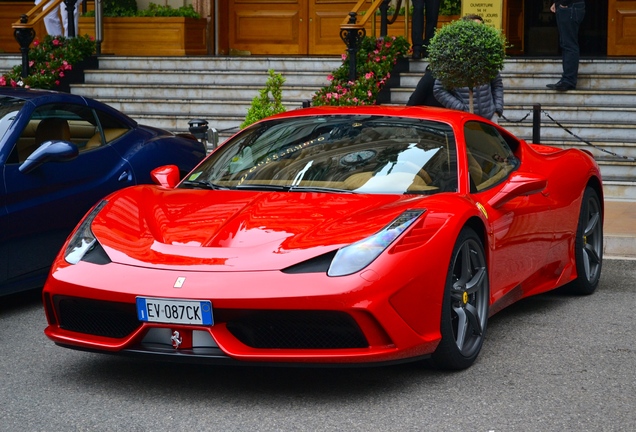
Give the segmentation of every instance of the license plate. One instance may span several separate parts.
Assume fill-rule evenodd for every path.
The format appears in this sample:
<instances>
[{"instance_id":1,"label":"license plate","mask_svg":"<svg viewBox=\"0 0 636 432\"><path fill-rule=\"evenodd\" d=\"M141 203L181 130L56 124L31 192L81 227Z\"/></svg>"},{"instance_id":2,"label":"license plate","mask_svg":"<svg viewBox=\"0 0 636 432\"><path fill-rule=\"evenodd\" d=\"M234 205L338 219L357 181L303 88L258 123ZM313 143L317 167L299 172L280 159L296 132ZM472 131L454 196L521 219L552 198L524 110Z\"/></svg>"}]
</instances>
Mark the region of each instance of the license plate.
<instances>
[{"instance_id":1,"label":"license plate","mask_svg":"<svg viewBox=\"0 0 636 432\"><path fill-rule=\"evenodd\" d=\"M175 324L206 325L213 325L212 307L210 301L167 299L155 298L137 297L136 302L139 321Z\"/></svg>"}]
</instances>

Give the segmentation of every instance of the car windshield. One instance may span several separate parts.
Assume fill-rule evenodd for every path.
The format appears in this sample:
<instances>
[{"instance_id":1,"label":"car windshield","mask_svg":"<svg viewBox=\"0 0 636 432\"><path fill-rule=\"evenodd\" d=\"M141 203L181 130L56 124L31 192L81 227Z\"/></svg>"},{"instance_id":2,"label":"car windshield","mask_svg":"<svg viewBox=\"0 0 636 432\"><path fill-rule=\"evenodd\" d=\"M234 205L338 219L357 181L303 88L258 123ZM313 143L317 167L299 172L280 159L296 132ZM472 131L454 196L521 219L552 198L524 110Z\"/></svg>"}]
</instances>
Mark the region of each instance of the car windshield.
<instances>
[{"instance_id":1,"label":"car windshield","mask_svg":"<svg viewBox=\"0 0 636 432\"><path fill-rule=\"evenodd\" d=\"M24 100L6 96L2 96L4 97L0 97L0 140L2 138L11 125L16 116L20 110L24 106L25 102Z\"/></svg>"},{"instance_id":2,"label":"car windshield","mask_svg":"<svg viewBox=\"0 0 636 432\"><path fill-rule=\"evenodd\" d=\"M454 135L451 127L443 123L418 119L385 116L333 115L288 118L266 121L247 128L222 146L180 184L180 188L237 189L404 194L429 194L457 190L457 161Z\"/></svg>"}]
</instances>

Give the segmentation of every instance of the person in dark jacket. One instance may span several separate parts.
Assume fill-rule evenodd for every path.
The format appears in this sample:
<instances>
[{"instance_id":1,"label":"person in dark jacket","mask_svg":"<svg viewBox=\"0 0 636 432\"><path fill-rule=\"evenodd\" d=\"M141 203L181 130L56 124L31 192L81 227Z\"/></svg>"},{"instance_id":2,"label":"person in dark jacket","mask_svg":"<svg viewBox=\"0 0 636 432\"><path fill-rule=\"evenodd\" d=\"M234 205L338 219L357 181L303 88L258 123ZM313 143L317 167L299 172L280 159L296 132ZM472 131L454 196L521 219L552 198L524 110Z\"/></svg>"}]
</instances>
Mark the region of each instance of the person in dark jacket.
<instances>
[{"instance_id":1,"label":"person in dark jacket","mask_svg":"<svg viewBox=\"0 0 636 432\"><path fill-rule=\"evenodd\" d=\"M503 113L504 101L503 92L504 94L503 83L500 73L495 78L486 84L473 88L473 112L496 123ZM468 87L452 89L446 89L439 80L435 80L433 92L435 97L444 107L457 110L470 111L469 100L469 96L470 92ZM482 16L471 14L463 17L462 19L475 21L483 24Z\"/></svg>"},{"instance_id":2,"label":"person in dark jacket","mask_svg":"<svg viewBox=\"0 0 636 432\"><path fill-rule=\"evenodd\" d=\"M579 28L585 14L585 4L584 0L558 0L551 6L550 10L556 14L556 20L559 37L559 42L562 53L562 62L563 72L560 80L554 84L548 84L547 87L554 90L563 91L576 89L580 54L578 38Z\"/></svg>"},{"instance_id":3,"label":"person in dark jacket","mask_svg":"<svg viewBox=\"0 0 636 432\"><path fill-rule=\"evenodd\" d=\"M438 107L444 107L434 96L434 87L435 79L433 76L429 66L427 65L425 72L421 79L419 81L416 88L410 97L407 103L407 106L416 106L420 105Z\"/></svg>"}]
</instances>

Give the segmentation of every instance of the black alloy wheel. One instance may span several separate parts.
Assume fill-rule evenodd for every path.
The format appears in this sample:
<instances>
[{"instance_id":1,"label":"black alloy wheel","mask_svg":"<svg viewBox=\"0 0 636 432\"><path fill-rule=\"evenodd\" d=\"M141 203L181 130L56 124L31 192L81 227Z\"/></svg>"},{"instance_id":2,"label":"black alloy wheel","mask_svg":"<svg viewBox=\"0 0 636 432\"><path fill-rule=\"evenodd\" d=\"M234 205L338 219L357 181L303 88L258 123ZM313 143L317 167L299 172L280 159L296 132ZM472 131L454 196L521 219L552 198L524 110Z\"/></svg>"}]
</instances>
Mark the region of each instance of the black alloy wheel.
<instances>
[{"instance_id":1,"label":"black alloy wheel","mask_svg":"<svg viewBox=\"0 0 636 432\"><path fill-rule=\"evenodd\" d=\"M580 295L588 295L593 293L598 285L601 273L603 254L603 217L601 203L597 193L592 187L587 187L584 193L579 218L575 242L575 254L576 268L578 277L568 287L571 292Z\"/></svg>"},{"instance_id":2,"label":"black alloy wheel","mask_svg":"<svg viewBox=\"0 0 636 432\"><path fill-rule=\"evenodd\" d=\"M446 282L441 319L441 328L442 340L432 356L433 364L440 368L457 370L466 368L472 365L480 352L486 332L489 304L489 280L484 249L481 241L475 231L467 227L460 232L453 251Z\"/></svg>"}]
</instances>

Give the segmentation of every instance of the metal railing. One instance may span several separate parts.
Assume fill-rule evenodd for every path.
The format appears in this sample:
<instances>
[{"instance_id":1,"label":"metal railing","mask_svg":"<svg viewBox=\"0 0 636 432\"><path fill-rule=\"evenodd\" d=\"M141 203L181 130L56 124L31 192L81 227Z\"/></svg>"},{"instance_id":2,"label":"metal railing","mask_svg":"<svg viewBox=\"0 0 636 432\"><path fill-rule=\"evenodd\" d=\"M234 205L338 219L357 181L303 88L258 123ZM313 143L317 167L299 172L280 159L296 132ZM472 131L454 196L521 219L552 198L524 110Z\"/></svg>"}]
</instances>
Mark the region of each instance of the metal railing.
<instances>
[{"instance_id":1,"label":"metal railing","mask_svg":"<svg viewBox=\"0 0 636 432\"><path fill-rule=\"evenodd\" d=\"M52 0L48 2L43 2L35 6L25 14L21 15L20 19L11 25L14 30L14 37L20 46L22 58L22 71L21 75L23 78L29 76L29 60L28 55L29 47L35 38L35 33L34 26L53 10L63 3L67 6L68 20L68 28L67 33L69 37L75 37L76 31L74 21L74 11L77 0Z\"/></svg>"},{"instance_id":2,"label":"metal railing","mask_svg":"<svg viewBox=\"0 0 636 432\"><path fill-rule=\"evenodd\" d=\"M358 18L362 8L366 6L370 0L359 0L343 21L340 27L340 37L346 45L349 59L349 80L354 82L356 78L356 59L360 44L362 40L366 35L365 25L373 17L372 24L373 33L375 34L375 21L376 11L380 10L380 37L385 37L388 32L388 25L394 23L398 15L402 5L402 0L397 0L394 15L389 19L388 12L390 0L373 0L358 22ZM408 6L407 4L405 19L405 26L408 19Z\"/></svg>"}]
</instances>

